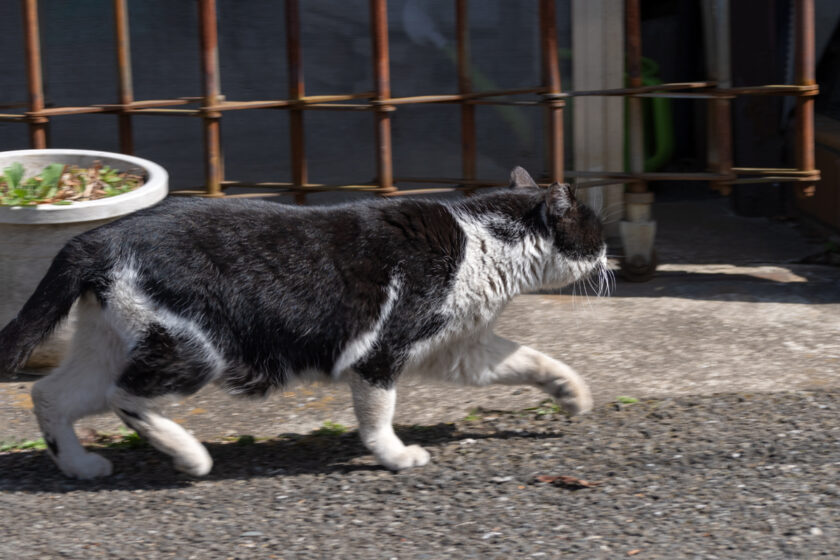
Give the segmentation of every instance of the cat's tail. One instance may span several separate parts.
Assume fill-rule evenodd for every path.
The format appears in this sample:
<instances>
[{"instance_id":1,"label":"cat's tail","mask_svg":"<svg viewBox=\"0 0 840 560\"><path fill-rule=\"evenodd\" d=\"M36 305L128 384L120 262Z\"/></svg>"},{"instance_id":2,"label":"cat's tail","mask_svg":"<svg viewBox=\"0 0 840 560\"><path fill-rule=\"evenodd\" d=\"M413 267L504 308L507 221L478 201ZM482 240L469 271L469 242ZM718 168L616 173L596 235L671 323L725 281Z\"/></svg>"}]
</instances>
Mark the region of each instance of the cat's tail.
<instances>
[{"instance_id":1,"label":"cat's tail","mask_svg":"<svg viewBox=\"0 0 840 560\"><path fill-rule=\"evenodd\" d=\"M38 344L42 342L68 314L72 305L85 289L83 263L86 259L80 257L78 248L69 243L58 254L34 292L14 319L0 331L0 373L12 373L21 367Z\"/></svg>"}]
</instances>

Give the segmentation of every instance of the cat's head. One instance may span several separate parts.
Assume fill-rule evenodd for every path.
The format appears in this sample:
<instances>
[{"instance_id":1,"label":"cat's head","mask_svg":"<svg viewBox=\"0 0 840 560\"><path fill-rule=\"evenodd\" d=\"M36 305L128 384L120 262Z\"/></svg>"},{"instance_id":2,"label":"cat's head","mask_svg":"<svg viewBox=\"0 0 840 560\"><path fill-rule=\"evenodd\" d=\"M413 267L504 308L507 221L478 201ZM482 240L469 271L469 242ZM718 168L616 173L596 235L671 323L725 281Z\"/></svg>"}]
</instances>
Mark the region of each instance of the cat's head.
<instances>
[{"instance_id":1,"label":"cat's head","mask_svg":"<svg viewBox=\"0 0 840 560\"><path fill-rule=\"evenodd\" d=\"M586 278L593 273L604 274L607 269L606 246L603 235L603 226L597 214L589 207L576 199L574 188L567 184L552 183L548 188L540 188L527 172L519 166L511 172L511 189L528 189L532 192L539 191L539 220L552 240L557 259L560 276L553 283L565 284Z\"/></svg>"}]
</instances>

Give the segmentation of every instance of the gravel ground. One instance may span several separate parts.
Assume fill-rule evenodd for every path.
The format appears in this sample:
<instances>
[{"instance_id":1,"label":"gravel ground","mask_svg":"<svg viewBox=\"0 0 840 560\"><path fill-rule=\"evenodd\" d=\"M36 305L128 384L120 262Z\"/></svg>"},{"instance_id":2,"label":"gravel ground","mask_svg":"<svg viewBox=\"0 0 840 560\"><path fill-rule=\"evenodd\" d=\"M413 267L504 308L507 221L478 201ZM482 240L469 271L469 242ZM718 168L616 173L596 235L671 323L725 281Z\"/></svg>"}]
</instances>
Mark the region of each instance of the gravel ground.
<instances>
[{"instance_id":1,"label":"gravel ground","mask_svg":"<svg viewBox=\"0 0 840 560\"><path fill-rule=\"evenodd\" d=\"M42 451L0 453L0 558L138 558L558 558L840 558L840 389L815 392L717 395L643 400L635 404L602 404L590 415L570 419L546 409L519 413L484 411L456 423L401 427L403 439L424 444L434 456L432 465L396 474L377 468L354 434L287 434L249 444L207 441L217 465L208 478L195 481L173 471L166 458L149 448L103 449L118 473L108 479L84 483L63 478ZM535 480L539 475L563 475L601 484L577 489Z\"/></svg>"}]
</instances>

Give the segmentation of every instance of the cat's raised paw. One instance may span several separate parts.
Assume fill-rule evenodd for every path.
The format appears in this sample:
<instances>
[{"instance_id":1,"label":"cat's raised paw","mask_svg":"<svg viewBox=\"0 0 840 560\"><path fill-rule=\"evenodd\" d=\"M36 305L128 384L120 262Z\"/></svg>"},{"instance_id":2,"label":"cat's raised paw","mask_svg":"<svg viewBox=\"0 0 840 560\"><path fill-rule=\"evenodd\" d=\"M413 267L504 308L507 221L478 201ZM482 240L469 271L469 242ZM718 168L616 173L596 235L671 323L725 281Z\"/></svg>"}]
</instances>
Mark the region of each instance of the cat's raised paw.
<instances>
[{"instance_id":1,"label":"cat's raised paw","mask_svg":"<svg viewBox=\"0 0 840 560\"><path fill-rule=\"evenodd\" d=\"M71 461L64 460L59 462L59 466L63 473L69 477L85 480L112 475L112 465L109 460L95 453L85 452L84 454L75 456Z\"/></svg>"},{"instance_id":2,"label":"cat's raised paw","mask_svg":"<svg viewBox=\"0 0 840 560\"><path fill-rule=\"evenodd\" d=\"M593 407L593 401L590 390L586 383L581 380L557 379L546 384L544 390L552 396L560 407L569 415L575 415L584 414L591 411Z\"/></svg>"},{"instance_id":3,"label":"cat's raised paw","mask_svg":"<svg viewBox=\"0 0 840 560\"><path fill-rule=\"evenodd\" d=\"M426 465L430 460L430 453L418 445L411 445L406 447L399 453L386 457L381 456L377 457L379 463L389 469L395 471L413 467Z\"/></svg>"}]
</instances>

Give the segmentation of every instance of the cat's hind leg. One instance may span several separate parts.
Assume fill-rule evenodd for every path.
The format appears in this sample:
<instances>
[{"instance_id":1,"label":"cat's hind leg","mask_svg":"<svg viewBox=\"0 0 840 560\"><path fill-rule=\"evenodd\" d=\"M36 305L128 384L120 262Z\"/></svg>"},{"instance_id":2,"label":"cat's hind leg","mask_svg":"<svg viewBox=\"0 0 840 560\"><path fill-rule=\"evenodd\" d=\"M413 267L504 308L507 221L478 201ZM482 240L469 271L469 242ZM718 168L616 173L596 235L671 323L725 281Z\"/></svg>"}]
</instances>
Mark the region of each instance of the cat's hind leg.
<instances>
[{"instance_id":1,"label":"cat's hind leg","mask_svg":"<svg viewBox=\"0 0 840 560\"><path fill-rule=\"evenodd\" d=\"M86 479L109 475L112 471L111 463L100 455L86 451L75 434L72 424L86 416L106 411L108 407L106 394L125 361L125 344L110 326L103 316L101 306L89 295L79 300L77 329L67 357L51 374L35 383L32 390L32 397L35 413L50 455L64 474L71 477Z\"/></svg>"},{"instance_id":2,"label":"cat's hind leg","mask_svg":"<svg viewBox=\"0 0 840 560\"><path fill-rule=\"evenodd\" d=\"M448 363L441 363L436 366L440 371L445 371L448 378L453 381L480 386L491 384L522 385L532 385L550 394L566 412L573 415L589 412L592 408L593 402L590 390L587 384L577 372L566 364L532 348L489 333L485 338L454 353Z\"/></svg>"},{"instance_id":3,"label":"cat's hind leg","mask_svg":"<svg viewBox=\"0 0 840 560\"><path fill-rule=\"evenodd\" d=\"M172 325L152 324L148 326L145 335L132 349L125 369L108 395L109 406L127 425L149 441L152 446L172 457L176 469L194 476L202 476L208 473L212 467L212 460L205 447L182 427L162 415L155 405L158 398L173 394L184 396L193 394L215 377L224 366L221 358L194 326L185 323L177 324Z\"/></svg>"},{"instance_id":4,"label":"cat's hind leg","mask_svg":"<svg viewBox=\"0 0 840 560\"><path fill-rule=\"evenodd\" d=\"M153 447L171 456L176 469L194 476L203 476L210 472L213 462L207 450L198 440L178 424L162 415L155 407L152 400L136 396L118 388L109 396L109 401L114 411L128 427L134 430L148 441Z\"/></svg>"},{"instance_id":5,"label":"cat's hind leg","mask_svg":"<svg viewBox=\"0 0 840 560\"><path fill-rule=\"evenodd\" d=\"M356 374L350 374L350 383L355 411L359 425L359 434L364 444L374 455L378 463L392 470L399 470L415 466L422 466L428 463L430 459L429 453L418 445L406 446L393 431L392 422L396 399L396 390L394 386L386 388L372 384Z\"/></svg>"},{"instance_id":6,"label":"cat's hind leg","mask_svg":"<svg viewBox=\"0 0 840 560\"><path fill-rule=\"evenodd\" d=\"M111 475L112 469L110 462L102 456L85 450L74 431L73 424L82 417L106 411L105 389L109 383L107 379L96 379L105 376L94 361L81 357L68 360L47 377L36 382L32 390L32 399L35 413L50 455L62 472L67 476L82 479Z\"/></svg>"}]
</instances>

